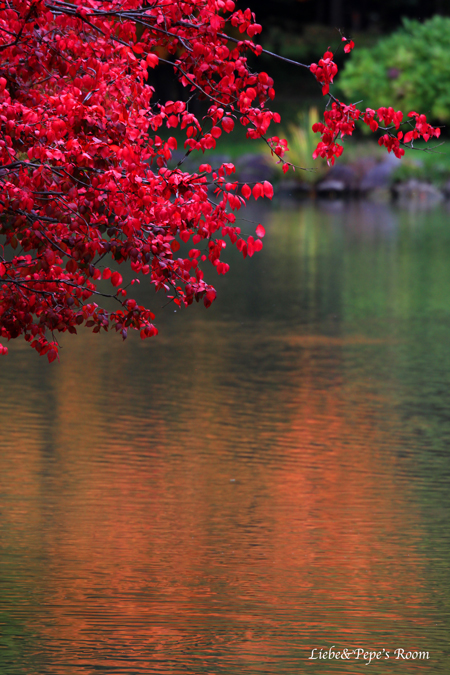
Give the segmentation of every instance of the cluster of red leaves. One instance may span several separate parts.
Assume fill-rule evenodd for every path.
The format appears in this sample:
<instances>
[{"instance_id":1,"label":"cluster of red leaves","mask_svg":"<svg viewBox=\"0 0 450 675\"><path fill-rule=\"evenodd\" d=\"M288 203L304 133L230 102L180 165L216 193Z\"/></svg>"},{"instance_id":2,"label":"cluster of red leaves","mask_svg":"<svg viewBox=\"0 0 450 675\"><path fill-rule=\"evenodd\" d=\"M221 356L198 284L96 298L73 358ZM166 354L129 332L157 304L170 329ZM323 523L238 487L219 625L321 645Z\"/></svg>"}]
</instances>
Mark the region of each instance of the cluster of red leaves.
<instances>
[{"instance_id":1,"label":"cluster of red leaves","mask_svg":"<svg viewBox=\"0 0 450 675\"><path fill-rule=\"evenodd\" d=\"M342 41L346 43L344 47L344 52L348 54L349 53L352 51L355 45L353 40L349 40L345 37L342 37Z\"/></svg>"},{"instance_id":2,"label":"cluster of red leaves","mask_svg":"<svg viewBox=\"0 0 450 675\"><path fill-rule=\"evenodd\" d=\"M324 123L317 123L313 125L313 132L321 134L321 139L313 155L314 160L318 157L326 159L329 165L333 165L336 158L342 154L343 146L336 141L353 134L357 120L361 118L369 127L372 132L382 129L387 132L377 140L379 145L387 147L388 152L393 152L400 159L405 152L404 146L412 147L413 141L422 137L427 142L431 137L440 137L440 128L434 128L426 122L426 116L413 112L408 113L411 128L405 135L402 131L398 131L404 117L401 111L396 111L391 107L387 108L381 107L376 111L368 108L364 111L359 110L355 105L346 105L329 94L329 87L338 71L337 67L333 60L333 52L327 51L319 62L319 66L312 64L310 69L322 87L323 95L329 95L332 102L331 109L324 112ZM343 36L342 41L347 42L343 50L348 54L354 47L354 43ZM394 127L398 134L393 133Z\"/></svg>"},{"instance_id":3,"label":"cluster of red leaves","mask_svg":"<svg viewBox=\"0 0 450 675\"><path fill-rule=\"evenodd\" d=\"M98 332L113 327L125 338L129 327L140 331L142 339L156 334L153 313L130 298L117 267L127 261L137 279L143 277L180 307L202 299L207 308L216 297L215 288L205 281L200 262L209 261L221 275L230 268L221 258L227 239L246 256L262 249L263 227L257 228L257 238L242 238L234 213L252 196L273 198L273 187L267 182L241 188L229 178L236 170L229 162L214 169L203 163L195 173L184 172L181 163L169 169L177 140L158 131L164 127L185 130L185 152L212 150L223 131L230 134L237 120L247 128L247 138L262 138L272 122L281 118L265 106L274 97L273 80L265 73L252 73L247 62L247 52L261 53L261 47L248 39L230 41L224 33L228 25L251 38L262 30L251 11L236 11L233 0L195 0L167 2L152 0L122 0L120 4L106 0L0 0L0 234L8 249L0 248L0 336L9 340L21 335L42 355L53 361L59 352L55 332L75 332L82 324ZM207 115L199 121L183 100L156 104L153 89L147 82L148 73L167 53L188 96L198 95L210 102ZM118 310L108 311L94 301L105 296L118 303ZM177 257L181 242L194 244L185 257ZM213 184L215 197L208 191Z\"/></svg>"},{"instance_id":4,"label":"cluster of red leaves","mask_svg":"<svg viewBox=\"0 0 450 675\"><path fill-rule=\"evenodd\" d=\"M320 59L318 65L314 63L310 65L310 70L316 78L318 82L322 84L322 92L324 96L329 93L329 85L333 83L333 80L338 71L337 65L333 61L333 53L330 51L326 51L322 59Z\"/></svg>"},{"instance_id":5,"label":"cluster of red leaves","mask_svg":"<svg viewBox=\"0 0 450 675\"><path fill-rule=\"evenodd\" d=\"M235 11L234 0L121 0L120 5L111 0L0 0L0 239L7 247L0 246L0 336L8 340L23 336L37 352L53 361L58 355L57 331L75 333L82 324L98 332L113 327L125 338L129 327L139 331L142 339L157 334L153 312L130 298L117 267L127 262L135 276L132 285L143 277L179 307L201 300L208 308L217 296L214 287L205 280L201 263L209 262L222 275L230 268L221 258L227 240L247 257L261 250L264 228L257 226L255 237L243 238L234 214L249 198L273 197L273 186L266 181L251 186L231 180L236 167L229 162L214 168L205 163L191 174L171 159L178 142L161 129L179 129L185 133L185 153L211 151L222 133L231 133L237 121L246 127L248 139L264 139L286 172L291 165L283 159L288 143L277 136L265 137L272 122L279 123L281 117L266 106L274 97L273 81L266 72L252 73L246 54L261 54L263 48L251 40L262 30L250 9ZM405 151L400 146L439 135L440 130L429 126L424 115L409 113L410 131L395 133L404 117L390 108L363 112L332 97L328 91L338 70L330 50L320 61L308 67L332 102L323 122L312 127L322 135L313 157L323 156L331 165L344 149L337 139L351 135L360 116L373 131L384 125L380 143L399 156ZM156 68L166 54L190 100L157 103L148 79L149 69ZM188 106L194 95L207 101L210 108L200 121ZM116 311L100 307L94 300L108 297L118 304ZM194 245L182 258L180 242ZM347 54L355 44L344 38ZM227 36L234 30L245 39ZM8 351L0 344L0 355Z\"/></svg>"}]
</instances>

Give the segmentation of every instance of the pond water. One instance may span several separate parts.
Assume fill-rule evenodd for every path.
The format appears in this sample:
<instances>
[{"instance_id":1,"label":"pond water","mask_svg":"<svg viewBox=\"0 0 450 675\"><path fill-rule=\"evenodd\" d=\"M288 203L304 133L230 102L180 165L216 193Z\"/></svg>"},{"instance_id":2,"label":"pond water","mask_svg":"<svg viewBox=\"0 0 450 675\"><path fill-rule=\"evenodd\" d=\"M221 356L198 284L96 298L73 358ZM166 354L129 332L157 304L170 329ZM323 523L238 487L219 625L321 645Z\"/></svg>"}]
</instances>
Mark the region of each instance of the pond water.
<instances>
[{"instance_id":1,"label":"pond water","mask_svg":"<svg viewBox=\"0 0 450 675\"><path fill-rule=\"evenodd\" d=\"M230 250L231 271L219 281L219 298L208 311L201 307L175 312L171 306L158 313L159 338L146 341L82 333L62 339L61 363L48 364L25 345L10 345L10 356L0 362L0 669L1 675L187 673L226 674L366 673L365 658L310 660L312 649L380 651L367 673L449 673L450 618L450 227L447 209L401 211L388 205L370 203L261 206L251 217L264 223L267 233L263 251L247 260Z\"/></svg>"}]
</instances>

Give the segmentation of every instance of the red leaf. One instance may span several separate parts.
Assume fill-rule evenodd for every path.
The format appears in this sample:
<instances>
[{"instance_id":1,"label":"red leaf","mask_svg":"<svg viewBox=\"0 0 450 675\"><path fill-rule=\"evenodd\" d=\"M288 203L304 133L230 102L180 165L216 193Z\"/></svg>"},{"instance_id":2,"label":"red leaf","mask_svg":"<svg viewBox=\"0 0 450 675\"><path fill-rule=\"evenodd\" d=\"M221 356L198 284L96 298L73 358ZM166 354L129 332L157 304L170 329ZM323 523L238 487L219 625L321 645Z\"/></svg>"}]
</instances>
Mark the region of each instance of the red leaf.
<instances>
[{"instance_id":1,"label":"red leaf","mask_svg":"<svg viewBox=\"0 0 450 675\"><path fill-rule=\"evenodd\" d=\"M57 351L53 348L52 348L47 352L47 356L49 363L53 362L58 356L58 355Z\"/></svg>"},{"instance_id":2,"label":"red leaf","mask_svg":"<svg viewBox=\"0 0 450 675\"><path fill-rule=\"evenodd\" d=\"M256 183L254 187L253 188L252 192L255 199L256 200L264 194L264 190L263 186L259 183Z\"/></svg>"},{"instance_id":3,"label":"red leaf","mask_svg":"<svg viewBox=\"0 0 450 675\"><path fill-rule=\"evenodd\" d=\"M206 293L204 297L204 304L206 308L208 308L216 298L216 291L213 289L209 289Z\"/></svg>"},{"instance_id":4,"label":"red leaf","mask_svg":"<svg viewBox=\"0 0 450 675\"><path fill-rule=\"evenodd\" d=\"M264 181L263 186L264 190L264 194L266 198L272 199L274 192L273 187L270 182L266 181Z\"/></svg>"},{"instance_id":5,"label":"red leaf","mask_svg":"<svg viewBox=\"0 0 450 675\"><path fill-rule=\"evenodd\" d=\"M234 123L233 119L229 117L225 117L222 121L222 126L226 133L230 133L234 128Z\"/></svg>"},{"instance_id":6,"label":"red leaf","mask_svg":"<svg viewBox=\"0 0 450 675\"><path fill-rule=\"evenodd\" d=\"M158 65L159 61L159 57L155 54L151 53L147 55L146 60L148 64L151 68L155 68Z\"/></svg>"},{"instance_id":7,"label":"red leaf","mask_svg":"<svg viewBox=\"0 0 450 675\"><path fill-rule=\"evenodd\" d=\"M113 285L113 286L117 287L118 286L122 283L123 279L119 272L115 271L112 275L111 277L111 281Z\"/></svg>"},{"instance_id":8,"label":"red leaf","mask_svg":"<svg viewBox=\"0 0 450 675\"><path fill-rule=\"evenodd\" d=\"M355 46L353 41L352 39L349 43L344 46L344 52L349 54L354 47Z\"/></svg>"},{"instance_id":9,"label":"red leaf","mask_svg":"<svg viewBox=\"0 0 450 675\"><path fill-rule=\"evenodd\" d=\"M259 224L256 229L256 235L261 238L263 238L265 235L265 228L260 224Z\"/></svg>"},{"instance_id":10,"label":"red leaf","mask_svg":"<svg viewBox=\"0 0 450 675\"><path fill-rule=\"evenodd\" d=\"M244 184L241 189L241 192L243 196L247 199L249 199L252 193L252 191L250 187L246 184Z\"/></svg>"},{"instance_id":11,"label":"red leaf","mask_svg":"<svg viewBox=\"0 0 450 675\"><path fill-rule=\"evenodd\" d=\"M70 273L72 274L75 273L78 267L77 262L73 259L69 259L67 263L66 264L66 270Z\"/></svg>"}]
</instances>

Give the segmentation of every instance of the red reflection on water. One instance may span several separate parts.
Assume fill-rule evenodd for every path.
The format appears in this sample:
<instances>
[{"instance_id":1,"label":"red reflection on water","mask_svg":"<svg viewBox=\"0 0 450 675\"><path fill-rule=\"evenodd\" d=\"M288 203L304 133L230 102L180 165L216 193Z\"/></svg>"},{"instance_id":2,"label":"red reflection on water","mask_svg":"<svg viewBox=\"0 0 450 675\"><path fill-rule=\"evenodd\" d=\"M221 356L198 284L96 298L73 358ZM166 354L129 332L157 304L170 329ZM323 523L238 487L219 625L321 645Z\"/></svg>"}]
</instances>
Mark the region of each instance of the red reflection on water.
<instances>
[{"instance_id":1,"label":"red reflection on water","mask_svg":"<svg viewBox=\"0 0 450 675\"><path fill-rule=\"evenodd\" d=\"M151 396L148 380L128 380L134 368L144 365L163 368L175 382L178 367L170 347L161 351L161 365L146 360L146 352L121 352L110 346L107 362L88 340L63 360L48 386L55 404L50 426L25 426L5 443L2 489L8 498L6 539L12 551L23 551L17 575L19 597L21 584L34 589L37 602L29 605L27 625L39 634L39 643L48 655L47 672L69 673L73 663L85 673L102 666L124 672L185 672L186 667L205 672L231 672L239 666L257 672L300 672L312 648L338 643L342 647L394 648L385 637L423 640L425 592L422 586L423 564L417 548L418 512L412 512L395 456L396 431L401 425L381 388L347 376L344 349L368 347L370 343L284 336L287 369L265 373L265 380L228 387L222 383L233 376L229 359L238 358L238 344L227 353L219 330L212 348L197 361L198 371L190 375L190 388L172 386L165 395ZM32 413L29 401L11 400L8 405ZM90 373L89 384L79 366L81 359ZM47 434L52 436L52 450L44 451ZM335 665L347 673L347 665Z\"/></svg>"}]
</instances>

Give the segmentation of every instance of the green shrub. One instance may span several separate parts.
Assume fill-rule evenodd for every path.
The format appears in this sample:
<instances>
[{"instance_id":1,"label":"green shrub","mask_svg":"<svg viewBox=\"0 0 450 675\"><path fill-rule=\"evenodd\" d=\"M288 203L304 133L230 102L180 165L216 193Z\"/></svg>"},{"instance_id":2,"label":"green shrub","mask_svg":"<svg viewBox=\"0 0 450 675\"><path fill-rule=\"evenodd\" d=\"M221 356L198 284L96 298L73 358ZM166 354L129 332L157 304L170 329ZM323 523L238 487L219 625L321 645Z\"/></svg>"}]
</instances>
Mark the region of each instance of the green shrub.
<instances>
[{"instance_id":1,"label":"green shrub","mask_svg":"<svg viewBox=\"0 0 450 675\"><path fill-rule=\"evenodd\" d=\"M414 20L404 19L402 28L391 35L382 39L372 48L356 49L344 69L339 82L339 87L346 101L356 102L362 99L364 107L376 108L391 105L401 109L405 114L412 110L427 114L430 120L445 121L450 120L450 17L435 16L422 24Z\"/></svg>"}]
</instances>

